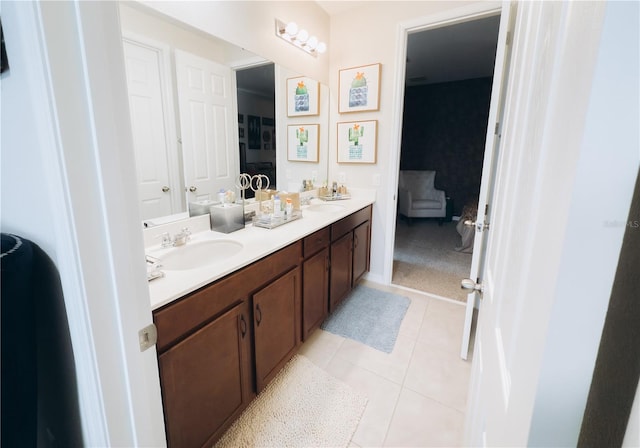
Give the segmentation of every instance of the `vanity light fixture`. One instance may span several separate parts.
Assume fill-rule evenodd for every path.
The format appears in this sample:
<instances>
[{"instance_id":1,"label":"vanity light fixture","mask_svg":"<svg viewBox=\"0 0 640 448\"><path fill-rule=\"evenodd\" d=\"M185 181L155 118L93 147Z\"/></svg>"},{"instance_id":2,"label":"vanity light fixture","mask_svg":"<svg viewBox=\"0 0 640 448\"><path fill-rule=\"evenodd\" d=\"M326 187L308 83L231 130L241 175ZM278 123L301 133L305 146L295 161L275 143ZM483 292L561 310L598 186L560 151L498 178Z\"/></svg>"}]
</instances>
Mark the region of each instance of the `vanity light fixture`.
<instances>
[{"instance_id":1,"label":"vanity light fixture","mask_svg":"<svg viewBox=\"0 0 640 448\"><path fill-rule=\"evenodd\" d=\"M308 31L304 29L300 29L295 22L284 23L276 18L276 35L286 41L315 57L319 54L325 53L327 49L325 42L320 42L316 36L312 35L310 36Z\"/></svg>"}]
</instances>

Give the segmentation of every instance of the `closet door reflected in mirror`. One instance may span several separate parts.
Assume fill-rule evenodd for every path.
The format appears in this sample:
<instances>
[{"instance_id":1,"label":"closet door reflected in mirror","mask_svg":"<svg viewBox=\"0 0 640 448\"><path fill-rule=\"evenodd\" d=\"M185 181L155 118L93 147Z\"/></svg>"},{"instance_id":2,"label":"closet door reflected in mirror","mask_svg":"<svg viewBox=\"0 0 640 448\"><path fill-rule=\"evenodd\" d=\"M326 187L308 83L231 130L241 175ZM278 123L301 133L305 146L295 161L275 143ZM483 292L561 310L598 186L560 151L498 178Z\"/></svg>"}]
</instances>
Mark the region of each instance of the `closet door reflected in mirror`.
<instances>
[{"instance_id":1,"label":"closet door reflected in mirror","mask_svg":"<svg viewBox=\"0 0 640 448\"><path fill-rule=\"evenodd\" d=\"M183 51L175 50L176 66L176 81L178 97L185 184L188 201L213 200L219 190L233 188L238 171L238 142L234 132L237 121L235 114L235 93L233 86L231 69L225 66Z\"/></svg>"},{"instance_id":2,"label":"closet door reflected in mirror","mask_svg":"<svg viewBox=\"0 0 640 448\"><path fill-rule=\"evenodd\" d=\"M172 162L176 157L174 125L172 126L173 109L170 99L170 72L168 68L168 50L161 45L149 42L142 42L125 38L123 40L133 141L136 160L136 169L138 180L138 193L140 201L142 219L146 219L178 213L182 208L180 197L181 184L172 174Z\"/></svg>"}]
</instances>

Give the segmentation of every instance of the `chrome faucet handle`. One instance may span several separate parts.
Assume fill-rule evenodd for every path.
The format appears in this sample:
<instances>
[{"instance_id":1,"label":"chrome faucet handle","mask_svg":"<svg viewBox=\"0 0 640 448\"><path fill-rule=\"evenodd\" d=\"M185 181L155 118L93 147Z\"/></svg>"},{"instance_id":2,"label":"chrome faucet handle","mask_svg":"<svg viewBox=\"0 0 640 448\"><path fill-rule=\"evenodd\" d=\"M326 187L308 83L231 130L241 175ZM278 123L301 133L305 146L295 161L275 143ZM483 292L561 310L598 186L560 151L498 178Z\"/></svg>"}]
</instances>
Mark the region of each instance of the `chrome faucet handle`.
<instances>
[{"instance_id":1,"label":"chrome faucet handle","mask_svg":"<svg viewBox=\"0 0 640 448\"><path fill-rule=\"evenodd\" d=\"M173 246L173 241L169 232L165 232L161 234L156 236L156 238L162 238L161 245L162 248L170 247Z\"/></svg>"},{"instance_id":2,"label":"chrome faucet handle","mask_svg":"<svg viewBox=\"0 0 640 448\"><path fill-rule=\"evenodd\" d=\"M189 241L191 238L192 233L190 229L187 227L183 227L181 230L182 233L186 236L186 240Z\"/></svg>"}]
</instances>

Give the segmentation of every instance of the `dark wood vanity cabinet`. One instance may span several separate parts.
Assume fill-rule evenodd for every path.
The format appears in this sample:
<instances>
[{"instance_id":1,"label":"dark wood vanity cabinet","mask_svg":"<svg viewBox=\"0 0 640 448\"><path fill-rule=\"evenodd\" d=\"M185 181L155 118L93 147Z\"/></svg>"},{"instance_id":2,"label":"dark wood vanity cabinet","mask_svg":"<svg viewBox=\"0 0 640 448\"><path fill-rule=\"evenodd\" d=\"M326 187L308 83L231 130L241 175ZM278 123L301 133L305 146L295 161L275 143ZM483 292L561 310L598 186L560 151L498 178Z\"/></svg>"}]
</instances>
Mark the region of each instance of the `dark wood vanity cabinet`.
<instances>
[{"instance_id":1,"label":"dark wood vanity cabinet","mask_svg":"<svg viewBox=\"0 0 640 448\"><path fill-rule=\"evenodd\" d=\"M356 285L369 269L370 257L370 240L371 230L370 221L365 221L353 230L353 261L352 288Z\"/></svg>"},{"instance_id":2,"label":"dark wood vanity cabinet","mask_svg":"<svg viewBox=\"0 0 640 448\"><path fill-rule=\"evenodd\" d=\"M301 341L300 333L301 297L301 277L299 268L295 268L253 295L253 315L255 342L255 352L256 384L258 393L268 384L288 360L292 357Z\"/></svg>"},{"instance_id":3,"label":"dark wood vanity cabinet","mask_svg":"<svg viewBox=\"0 0 640 448\"><path fill-rule=\"evenodd\" d=\"M168 444L174 447L199 447L212 442L221 436L223 431L242 411L254 397L251 385L250 329L249 308L247 303L243 302L209 323L159 356L159 365L161 374L163 398Z\"/></svg>"},{"instance_id":4,"label":"dark wood vanity cabinet","mask_svg":"<svg viewBox=\"0 0 640 448\"><path fill-rule=\"evenodd\" d=\"M158 333L157 348L168 445L173 448L212 446L255 397L276 375L297 350L303 338L307 338L350 291L369 268L371 205L235 272L154 311L153 316Z\"/></svg>"},{"instance_id":5,"label":"dark wood vanity cabinet","mask_svg":"<svg viewBox=\"0 0 640 448\"><path fill-rule=\"evenodd\" d=\"M158 332L157 346L162 394L168 445L173 448L212 446L264 386L293 355L300 342L301 286L299 263L302 258L302 243L297 242L153 312L153 316Z\"/></svg>"},{"instance_id":6,"label":"dark wood vanity cabinet","mask_svg":"<svg viewBox=\"0 0 640 448\"><path fill-rule=\"evenodd\" d=\"M332 242L330 252L331 265L330 266L330 302L329 311L333 312L335 309L351 290L351 286L353 270L353 233L349 232Z\"/></svg>"},{"instance_id":7,"label":"dark wood vanity cabinet","mask_svg":"<svg viewBox=\"0 0 640 448\"><path fill-rule=\"evenodd\" d=\"M321 324L328 314L329 286L329 261L330 228L326 227L304 238L303 245L304 258L302 272L303 283L302 332L302 337L305 341L315 329Z\"/></svg>"},{"instance_id":8,"label":"dark wood vanity cabinet","mask_svg":"<svg viewBox=\"0 0 640 448\"><path fill-rule=\"evenodd\" d=\"M369 269L370 261L371 217L372 207L368 206L331 225L331 249L330 288L330 311L332 312L342 301Z\"/></svg>"}]
</instances>

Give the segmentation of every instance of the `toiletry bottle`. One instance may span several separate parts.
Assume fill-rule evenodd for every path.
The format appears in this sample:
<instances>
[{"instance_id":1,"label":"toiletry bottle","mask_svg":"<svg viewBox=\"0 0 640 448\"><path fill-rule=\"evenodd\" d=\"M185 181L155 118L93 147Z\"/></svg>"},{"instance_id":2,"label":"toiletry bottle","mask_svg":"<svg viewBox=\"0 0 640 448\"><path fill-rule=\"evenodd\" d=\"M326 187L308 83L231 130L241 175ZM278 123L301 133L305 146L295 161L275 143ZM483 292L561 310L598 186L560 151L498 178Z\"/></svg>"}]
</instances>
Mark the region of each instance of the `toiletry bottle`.
<instances>
[{"instance_id":1,"label":"toiletry bottle","mask_svg":"<svg viewBox=\"0 0 640 448\"><path fill-rule=\"evenodd\" d=\"M293 210L292 198L287 198L285 202L285 215L287 219L291 218Z\"/></svg>"},{"instance_id":2,"label":"toiletry bottle","mask_svg":"<svg viewBox=\"0 0 640 448\"><path fill-rule=\"evenodd\" d=\"M218 200L222 206L225 202L225 191L224 189L220 189L218 193Z\"/></svg>"},{"instance_id":3,"label":"toiletry bottle","mask_svg":"<svg viewBox=\"0 0 640 448\"><path fill-rule=\"evenodd\" d=\"M278 217L282 216L281 202L279 196L280 195L275 195L273 202L273 215L274 217Z\"/></svg>"}]
</instances>

